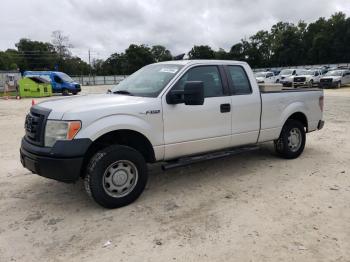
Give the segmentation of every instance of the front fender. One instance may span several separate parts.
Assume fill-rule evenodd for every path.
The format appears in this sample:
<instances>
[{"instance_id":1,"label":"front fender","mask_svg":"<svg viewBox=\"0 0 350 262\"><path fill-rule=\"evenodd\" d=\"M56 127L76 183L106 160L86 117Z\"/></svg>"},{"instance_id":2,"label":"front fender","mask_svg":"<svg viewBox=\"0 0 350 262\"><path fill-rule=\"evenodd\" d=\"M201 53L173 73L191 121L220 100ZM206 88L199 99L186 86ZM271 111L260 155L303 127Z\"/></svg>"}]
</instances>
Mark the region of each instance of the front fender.
<instances>
[{"instance_id":1,"label":"front fender","mask_svg":"<svg viewBox=\"0 0 350 262\"><path fill-rule=\"evenodd\" d=\"M152 146L156 146L162 144L163 135L158 133L162 131L162 127L158 128L151 125L144 119L132 115L122 114L115 115L111 115L98 119L82 129L77 134L76 138L89 138L93 141L105 134L113 131L126 129L138 132L142 134L151 142Z\"/></svg>"}]
</instances>

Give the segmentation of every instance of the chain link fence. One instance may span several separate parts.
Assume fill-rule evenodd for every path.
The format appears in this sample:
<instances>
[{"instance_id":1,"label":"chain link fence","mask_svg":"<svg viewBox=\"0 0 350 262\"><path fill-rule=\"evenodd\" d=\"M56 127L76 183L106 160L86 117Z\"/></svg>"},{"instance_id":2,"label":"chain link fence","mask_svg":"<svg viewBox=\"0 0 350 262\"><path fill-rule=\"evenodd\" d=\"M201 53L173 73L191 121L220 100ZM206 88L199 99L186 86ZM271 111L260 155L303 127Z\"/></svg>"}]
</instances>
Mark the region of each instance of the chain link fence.
<instances>
[{"instance_id":1,"label":"chain link fence","mask_svg":"<svg viewBox=\"0 0 350 262\"><path fill-rule=\"evenodd\" d=\"M124 75L119 75L99 76L94 76L82 75L80 76L71 76L72 79L82 85L88 86L95 85L113 85L117 84L128 76Z\"/></svg>"}]
</instances>

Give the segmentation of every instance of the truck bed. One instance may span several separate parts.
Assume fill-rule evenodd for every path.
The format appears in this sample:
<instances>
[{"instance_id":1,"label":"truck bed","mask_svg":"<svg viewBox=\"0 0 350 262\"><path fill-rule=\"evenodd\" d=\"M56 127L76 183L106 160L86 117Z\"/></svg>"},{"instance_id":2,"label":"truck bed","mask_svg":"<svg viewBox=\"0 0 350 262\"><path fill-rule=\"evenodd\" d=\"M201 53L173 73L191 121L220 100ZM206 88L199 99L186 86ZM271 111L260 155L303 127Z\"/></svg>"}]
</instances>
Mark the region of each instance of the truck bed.
<instances>
[{"instance_id":1,"label":"truck bed","mask_svg":"<svg viewBox=\"0 0 350 262\"><path fill-rule=\"evenodd\" d=\"M323 90L318 88L282 88L281 85L265 85L264 87L260 87L260 93L262 106L261 109L261 129L259 137L259 142L262 142L277 139L280 133L283 125L288 117L295 113L303 112L308 122L307 132L316 131L319 120L322 119L322 112L320 106L320 97L323 97Z\"/></svg>"},{"instance_id":2,"label":"truck bed","mask_svg":"<svg viewBox=\"0 0 350 262\"><path fill-rule=\"evenodd\" d=\"M297 88L289 87L284 87L280 84L266 84L264 85L259 85L259 88L261 93L265 93L288 92L295 92L314 91L319 91L322 89L316 88L311 88L301 87Z\"/></svg>"}]
</instances>

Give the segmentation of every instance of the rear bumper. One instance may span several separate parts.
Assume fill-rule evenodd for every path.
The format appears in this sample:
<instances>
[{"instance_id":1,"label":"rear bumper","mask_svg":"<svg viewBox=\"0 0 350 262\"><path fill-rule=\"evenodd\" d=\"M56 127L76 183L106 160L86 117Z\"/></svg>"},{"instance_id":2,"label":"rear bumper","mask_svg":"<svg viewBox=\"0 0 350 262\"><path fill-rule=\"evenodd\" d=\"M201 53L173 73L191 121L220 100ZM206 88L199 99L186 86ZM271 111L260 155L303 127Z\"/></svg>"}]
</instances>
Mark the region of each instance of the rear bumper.
<instances>
[{"instance_id":1,"label":"rear bumper","mask_svg":"<svg viewBox=\"0 0 350 262\"><path fill-rule=\"evenodd\" d=\"M63 182L70 183L76 182L79 179L83 165L84 155L88 148L91 144L91 140L87 139L80 139L69 141L58 141L53 148L47 148L33 145L29 143L24 139L22 140L20 151L20 157L22 165L33 173L48 178Z\"/></svg>"}]
</instances>

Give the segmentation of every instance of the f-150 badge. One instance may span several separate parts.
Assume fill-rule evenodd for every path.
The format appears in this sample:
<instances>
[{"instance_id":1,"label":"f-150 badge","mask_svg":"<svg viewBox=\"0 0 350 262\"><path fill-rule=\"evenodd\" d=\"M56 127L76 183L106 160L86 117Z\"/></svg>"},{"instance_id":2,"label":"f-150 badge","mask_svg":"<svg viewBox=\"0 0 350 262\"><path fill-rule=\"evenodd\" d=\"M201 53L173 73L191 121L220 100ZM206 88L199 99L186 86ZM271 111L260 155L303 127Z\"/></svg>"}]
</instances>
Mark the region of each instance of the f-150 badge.
<instances>
[{"instance_id":1,"label":"f-150 badge","mask_svg":"<svg viewBox=\"0 0 350 262\"><path fill-rule=\"evenodd\" d=\"M144 115L152 114L156 114L160 113L160 110L148 110L145 112L140 112L140 114L146 114Z\"/></svg>"}]
</instances>

